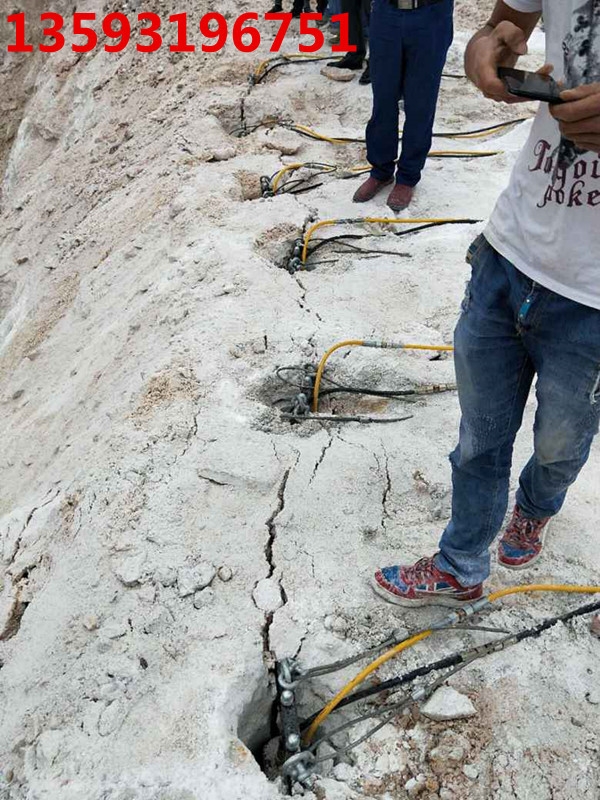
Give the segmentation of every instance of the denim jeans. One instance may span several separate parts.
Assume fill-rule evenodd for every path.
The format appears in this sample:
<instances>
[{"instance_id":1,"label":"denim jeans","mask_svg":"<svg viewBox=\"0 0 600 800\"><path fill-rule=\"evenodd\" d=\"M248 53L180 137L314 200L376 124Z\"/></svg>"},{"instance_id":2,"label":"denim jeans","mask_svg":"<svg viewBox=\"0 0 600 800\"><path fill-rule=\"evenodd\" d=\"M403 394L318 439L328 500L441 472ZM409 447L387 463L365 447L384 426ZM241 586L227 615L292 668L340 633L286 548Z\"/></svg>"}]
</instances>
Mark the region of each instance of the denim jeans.
<instances>
[{"instance_id":1,"label":"denim jeans","mask_svg":"<svg viewBox=\"0 0 600 800\"><path fill-rule=\"evenodd\" d=\"M328 4L327 11L327 15L332 16L337 15L341 13L341 0L330 0ZM335 23L329 23L334 26L339 27L339 22L336 21Z\"/></svg>"},{"instance_id":2,"label":"denim jeans","mask_svg":"<svg viewBox=\"0 0 600 800\"><path fill-rule=\"evenodd\" d=\"M452 517L442 537L436 564L456 577L462 585L471 586L483 581L490 573L489 548L501 528L507 508L513 446L533 380L536 375L537 408L534 427L534 453L520 475L516 501L527 518L551 517L561 509L568 489L588 459L593 438L598 431L600 416L600 311L555 294L524 276L481 236L470 247L467 259L473 268L455 334L455 364L462 416L458 446L451 455L453 492Z\"/></svg>"},{"instance_id":3,"label":"denim jeans","mask_svg":"<svg viewBox=\"0 0 600 800\"><path fill-rule=\"evenodd\" d=\"M394 175L399 143L399 101L404 100L405 120L402 137L402 149L397 168L396 181L413 187L418 183L431 145L434 120L442 73L453 35L453 0L445 0L413 10L404 10L393 7L387 0L373 0L369 31L369 59L373 98L372 115L366 130L367 158L372 167L371 176L379 180L387 180Z\"/></svg>"}]
</instances>

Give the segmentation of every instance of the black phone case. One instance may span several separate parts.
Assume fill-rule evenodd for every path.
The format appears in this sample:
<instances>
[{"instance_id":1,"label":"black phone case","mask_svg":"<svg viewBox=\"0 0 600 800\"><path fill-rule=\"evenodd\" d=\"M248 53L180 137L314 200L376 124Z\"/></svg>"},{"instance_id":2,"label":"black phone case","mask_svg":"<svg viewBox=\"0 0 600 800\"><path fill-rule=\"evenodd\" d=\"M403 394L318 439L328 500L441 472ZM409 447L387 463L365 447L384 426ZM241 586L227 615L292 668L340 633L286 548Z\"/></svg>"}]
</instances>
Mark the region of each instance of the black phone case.
<instances>
[{"instance_id":1,"label":"black phone case","mask_svg":"<svg viewBox=\"0 0 600 800\"><path fill-rule=\"evenodd\" d=\"M534 76L535 74L520 70L516 70L500 67L498 70L498 75L503 82L508 92L516 96L548 103L552 105L562 104L564 102L559 95L560 89L554 81L549 81L548 86L548 91L538 91L525 88L522 84L522 76Z\"/></svg>"}]
</instances>

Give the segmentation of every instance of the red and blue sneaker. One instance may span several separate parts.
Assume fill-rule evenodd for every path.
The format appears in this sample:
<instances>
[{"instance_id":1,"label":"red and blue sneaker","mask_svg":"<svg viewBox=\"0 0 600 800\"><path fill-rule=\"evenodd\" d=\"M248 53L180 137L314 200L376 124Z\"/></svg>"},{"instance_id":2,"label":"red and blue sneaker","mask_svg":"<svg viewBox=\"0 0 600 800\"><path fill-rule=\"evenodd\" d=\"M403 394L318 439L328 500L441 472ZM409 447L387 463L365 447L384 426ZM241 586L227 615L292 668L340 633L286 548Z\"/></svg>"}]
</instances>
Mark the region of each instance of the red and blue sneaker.
<instances>
[{"instance_id":1,"label":"red and blue sneaker","mask_svg":"<svg viewBox=\"0 0 600 800\"><path fill-rule=\"evenodd\" d=\"M436 565L433 557L421 559L411 566L390 566L377 571L372 582L373 590L388 601L399 605L418 606L430 605L457 606L479 599L483 594L482 583L469 587L462 586L453 575L439 569Z\"/></svg>"},{"instance_id":2,"label":"red and blue sneaker","mask_svg":"<svg viewBox=\"0 0 600 800\"><path fill-rule=\"evenodd\" d=\"M513 511L512 517L499 543L498 550L498 561L502 566L515 570L527 568L537 561L541 555L548 528L550 517L535 519L525 517L521 509L516 505Z\"/></svg>"}]
</instances>

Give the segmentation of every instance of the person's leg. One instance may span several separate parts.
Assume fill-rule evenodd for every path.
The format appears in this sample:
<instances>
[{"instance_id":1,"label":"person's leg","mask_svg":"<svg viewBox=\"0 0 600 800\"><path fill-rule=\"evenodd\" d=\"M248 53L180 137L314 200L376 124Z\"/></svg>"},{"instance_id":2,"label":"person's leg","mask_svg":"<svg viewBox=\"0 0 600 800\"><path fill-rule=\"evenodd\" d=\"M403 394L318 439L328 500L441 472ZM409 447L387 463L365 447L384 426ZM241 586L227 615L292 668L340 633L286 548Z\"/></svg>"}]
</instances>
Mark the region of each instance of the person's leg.
<instances>
[{"instance_id":1,"label":"person's leg","mask_svg":"<svg viewBox=\"0 0 600 800\"><path fill-rule=\"evenodd\" d=\"M371 7L371 0L361 0L361 8L362 30L365 41L369 38L369 26Z\"/></svg>"},{"instance_id":2,"label":"person's leg","mask_svg":"<svg viewBox=\"0 0 600 800\"><path fill-rule=\"evenodd\" d=\"M331 31L335 30L336 32L339 31L339 21L333 22L331 21L331 17L341 14L341 0L329 0L328 5L328 11L330 19L329 26Z\"/></svg>"},{"instance_id":3,"label":"person's leg","mask_svg":"<svg viewBox=\"0 0 600 800\"><path fill-rule=\"evenodd\" d=\"M348 42L356 47L355 51L346 53L341 60L328 63L328 66L340 68L361 69L366 53L366 49L362 26L361 13L361 0L341 0L342 13L348 14Z\"/></svg>"},{"instance_id":4,"label":"person's leg","mask_svg":"<svg viewBox=\"0 0 600 800\"><path fill-rule=\"evenodd\" d=\"M524 346L518 327L518 313L532 284L480 236L469 248L468 258L472 265L472 277L467 289L455 335L455 365L462 415L459 445L451 455L453 475L452 517L440 541L440 551L435 557L422 559L413 565L385 567L374 574L373 589L389 601L400 604L421 605L425 604L458 605L482 597L482 583L489 574L489 546L500 529L507 505L513 444L520 425L534 373L533 364Z\"/></svg>"},{"instance_id":5,"label":"person's leg","mask_svg":"<svg viewBox=\"0 0 600 800\"><path fill-rule=\"evenodd\" d=\"M342 0L343 4L348 2L349 18L349 41L351 45L355 45L357 49L354 53L348 53L356 58L360 58L361 62L364 60L366 53L366 45L364 36L362 16L362 0Z\"/></svg>"},{"instance_id":6,"label":"person's leg","mask_svg":"<svg viewBox=\"0 0 600 800\"><path fill-rule=\"evenodd\" d=\"M524 341L530 352L538 374L536 390L538 405L534 429L534 454L521 474L516 501L523 514L530 519L539 519L553 516L562 508L568 489L576 479L589 456L592 441L598 432L600 417L600 311L580 304L543 289L545 295L543 311L536 325L524 330Z\"/></svg>"},{"instance_id":7,"label":"person's leg","mask_svg":"<svg viewBox=\"0 0 600 800\"><path fill-rule=\"evenodd\" d=\"M413 187L419 182L424 165L431 146L433 126L442 73L453 35L453 0L444 1L413 11L405 11L406 29L404 41L405 59L405 73L403 89L405 120L402 137L402 147L397 169L396 180L398 184Z\"/></svg>"},{"instance_id":8,"label":"person's leg","mask_svg":"<svg viewBox=\"0 0 600 800\"><path fill-rule=\"evenodd\" d=\"M486 579L490 568L489 548L501 527L508 503L509 482L514 439L519 428L534 374L534 367L516 326L516 312L527 293L527 280L483 239L473 255L473 274L455 334L455 365L462 415L459 444L451 455L453 491L451 520L440 541L440 552L436 558L436 566L456 577L462 586L476 585Z\"/></svg>"},{"instance_id":9,"label":"person's leg","mask_svg":"<svg viewBox=\"0 0 600 800\"><path fill-rule=\"evenodd\" d=\"M384 0L375 0L370 20L370 71L373 95L373 103L372 114L366 129L367 159L372 166L371 177L379 181L389 181L393 176L398 152L399 132L398 134L399 103L402 95L403 61L401 13L392 7Z\"/></svg>"},{"instance_id":10,"label":"person's leg","mask_svg":"<svg viewBox=\"0 0 600 800\"><path fill-rule=\"evenodd\" d=\"M370 0L362 0L361 6L362 10L362 20L363 38L365 42L365 50L366 48L366 42L369 36ZM365 68L359 79L359 84L366 85L371 83L369 59L367 59Z\"/></svg>"}]
</instances>

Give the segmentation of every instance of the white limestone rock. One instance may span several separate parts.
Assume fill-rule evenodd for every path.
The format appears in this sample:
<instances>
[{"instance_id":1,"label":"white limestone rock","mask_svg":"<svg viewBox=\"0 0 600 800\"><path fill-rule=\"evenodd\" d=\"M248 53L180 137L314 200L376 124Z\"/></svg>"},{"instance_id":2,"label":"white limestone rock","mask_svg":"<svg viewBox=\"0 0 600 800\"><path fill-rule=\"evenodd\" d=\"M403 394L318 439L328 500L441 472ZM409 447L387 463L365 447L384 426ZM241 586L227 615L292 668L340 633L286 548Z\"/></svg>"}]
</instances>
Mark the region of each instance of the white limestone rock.
<instances>
[{"instance_id":1,"label":"white limestone rock","mask_svg":"<svg viewBox=\"0 0 600 800\"><path fill-rule=\"evenodd\" d=\"M180 597L186 597L210 585L216 574L215 566L207 562L203 562L193 567L183 567L179 569L177 577L177 584Z\"/></svg>"},{"instance_id":2,"label":"white limestone rock","mask_svg":"<svg viewBox=\"0 0 600 800\"><path fill-rule=\"evenodd\" d=\"M468 718L474 716L477 712L471 700L451 687L443 686L438 689L424 705L421 710L422 714L432 720L437 721L445 721Z\"/></svg>"},{"instance_id":3,"label":"white limestone rock","mask_svg":"<svg viewBox=\"0 0 600 800\"><path fill-rule=\"evenodd\" d=\"M259 609L267 613L271 613L278 609L284 604L281 595L281 590L278 581L272 577L258 582L253 592L253 598L256 605Z\"/></svg>"}]
</instances>

